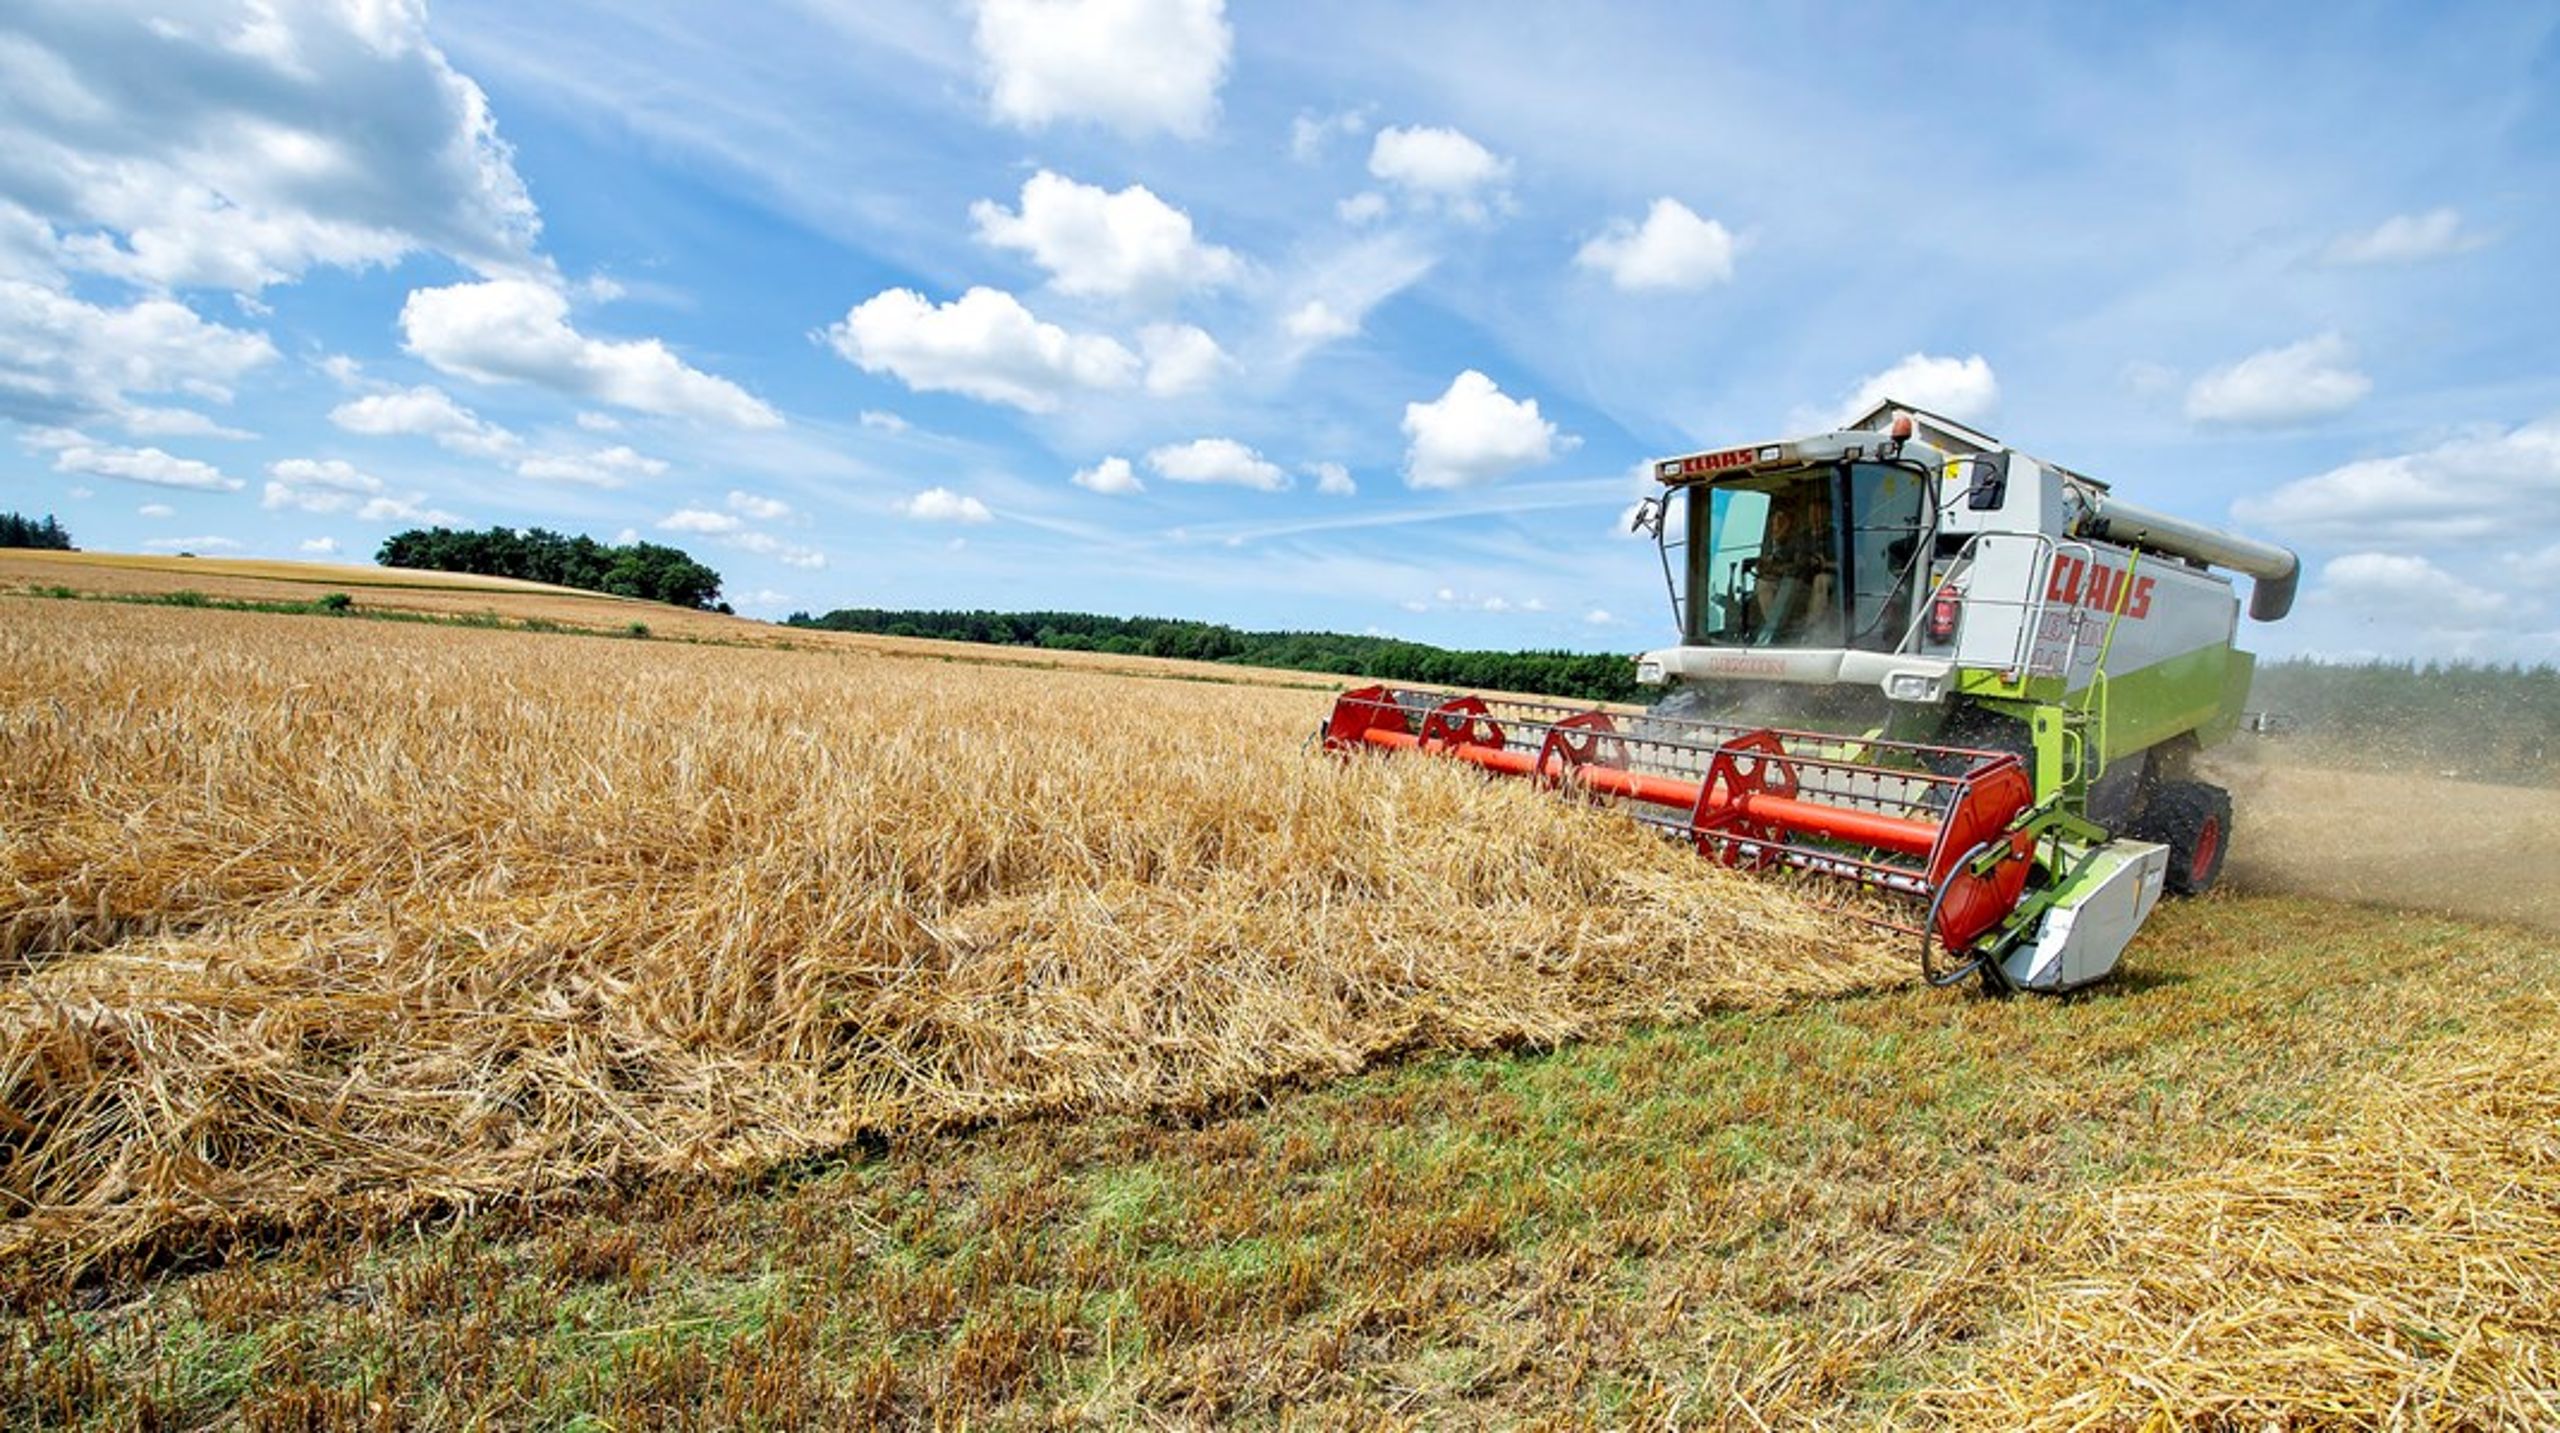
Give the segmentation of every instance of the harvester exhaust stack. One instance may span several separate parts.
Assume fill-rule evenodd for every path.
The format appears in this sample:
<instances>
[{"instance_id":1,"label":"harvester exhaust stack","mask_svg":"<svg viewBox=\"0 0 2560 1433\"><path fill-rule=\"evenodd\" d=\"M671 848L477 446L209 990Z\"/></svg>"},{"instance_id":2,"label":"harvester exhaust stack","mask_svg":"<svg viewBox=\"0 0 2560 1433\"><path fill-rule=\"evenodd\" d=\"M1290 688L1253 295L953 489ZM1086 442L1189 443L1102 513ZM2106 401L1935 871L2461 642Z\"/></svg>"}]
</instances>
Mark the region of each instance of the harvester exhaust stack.
<instances>
[{"instance_id":1,"label":"harvester exhaust stack","mask_svg":"<svg viewBox=\"0 0 2560 1433\"><path fill-rule=\"evenodd\" d=\"M2033 777L2015 754L1649 715L1635 716L1529 701L1374 686L1343 693L1322 733L1327 751L1417 751L1621 805L1636 817L1724 865L1745 868L1786 866L1858 883L1906 898L1926 913L1913 927L1932 978L1946 983L1980 968L1993 983L2058 988L2103 975L2117 952L2026 952L2051 902L2032 897L2039 880L2063 863L2050 812L2036 803ZM2145 914L2159 887L2154 861L2147 893L2130 892ZM1943 970L1928 954L1932 943L1953 959Z\"/></svg>"}]
</instances>

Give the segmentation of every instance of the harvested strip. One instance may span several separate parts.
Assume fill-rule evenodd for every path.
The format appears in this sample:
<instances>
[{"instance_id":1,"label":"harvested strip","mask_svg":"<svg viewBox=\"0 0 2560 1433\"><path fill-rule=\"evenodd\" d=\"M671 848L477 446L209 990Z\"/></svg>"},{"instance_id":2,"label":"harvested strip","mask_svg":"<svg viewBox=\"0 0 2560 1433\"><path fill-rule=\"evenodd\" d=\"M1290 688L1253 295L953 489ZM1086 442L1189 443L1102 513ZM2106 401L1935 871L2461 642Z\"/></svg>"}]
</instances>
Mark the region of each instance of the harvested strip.
<instances>
[{"instance_id":1,"label":"harvested strip","mask_svg":"<svg viewBox=\"0 0 2560 1433\"><path fill-rule=\"evenodd\" d=\"M1972 1362L1985 1382L1922 1397L1931 1417L2006 1428L2388 1426L2560 1427L2560 1052L2548 1040L2560 1007L2546 1000L2495 1015L2492 1034L2449 1038L2395 1077L2365 1081L2357 1097L2309 1132L2278 1138L2212 1169L2115 1192L2059 1221L2001 1253L2024 1317Z\"/></svg>"}]
</instances>

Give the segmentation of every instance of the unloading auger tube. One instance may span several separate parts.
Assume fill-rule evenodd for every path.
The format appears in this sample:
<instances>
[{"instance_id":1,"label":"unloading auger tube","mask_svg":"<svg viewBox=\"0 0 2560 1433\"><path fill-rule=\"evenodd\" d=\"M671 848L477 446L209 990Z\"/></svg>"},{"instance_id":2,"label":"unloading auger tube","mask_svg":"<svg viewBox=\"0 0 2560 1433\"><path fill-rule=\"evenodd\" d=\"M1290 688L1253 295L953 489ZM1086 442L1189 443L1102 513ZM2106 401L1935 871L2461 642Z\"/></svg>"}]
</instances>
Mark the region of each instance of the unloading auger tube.
<instances>
[{"instance_id":1,"label":"unloading auger tube","mask_svg":"<svg viewBox=\"0 0 2560 1433\"><path fill-rule=\"evenodd\" d=\"M1923 965L1933 983L1948 984L1978 970L1998 984L1998 959L2033 923L2028 897L2048 812L2035 803L2032 776L2014 754L1588 709L1437 691L1372 686L1343 693L1321 733L1326 751L1417 751L1624 806L1628 813L1729 867L1791 866L1908 897L1927 913L1919 926L1895 926L1920 937ZM1947 969L1930 956L1932 942L1954 959Z\"/></svg>"}]
</instances>

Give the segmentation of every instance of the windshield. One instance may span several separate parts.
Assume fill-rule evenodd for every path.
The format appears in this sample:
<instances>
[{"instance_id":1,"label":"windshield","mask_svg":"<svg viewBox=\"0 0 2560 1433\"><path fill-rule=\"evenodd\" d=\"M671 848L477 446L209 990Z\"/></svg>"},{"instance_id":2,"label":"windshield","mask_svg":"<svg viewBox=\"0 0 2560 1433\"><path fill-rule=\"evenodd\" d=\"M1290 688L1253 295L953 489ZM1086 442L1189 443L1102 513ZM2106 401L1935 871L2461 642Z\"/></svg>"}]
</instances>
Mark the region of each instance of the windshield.
<instances>
[{"instance_id":1,"label":"windshield","mask_svg":"<svg viewBox=\"0 0 2560 1433\"><path fill-rule=\"evenodd\" d=\"M1890 650L1901 639L1911 608L1911 569L1923 516L1924 489L1918 474L1885 463L1796 469L1691 490L1688 641L1699 645Z\"/></svg>"}]
</instances>

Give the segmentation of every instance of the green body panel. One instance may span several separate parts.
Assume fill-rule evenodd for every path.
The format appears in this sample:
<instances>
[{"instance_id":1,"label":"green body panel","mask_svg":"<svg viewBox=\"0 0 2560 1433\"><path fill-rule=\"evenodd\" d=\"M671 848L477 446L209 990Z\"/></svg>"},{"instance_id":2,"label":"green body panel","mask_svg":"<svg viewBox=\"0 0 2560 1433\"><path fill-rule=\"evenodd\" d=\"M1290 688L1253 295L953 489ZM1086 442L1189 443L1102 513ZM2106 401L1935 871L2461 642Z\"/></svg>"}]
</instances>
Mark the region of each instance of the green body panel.
<instances>
[{"instance_id":1,"label":"green body panel","mask_svg":"<svg viewBox=\"0 0 2560 1433\"><path fill-rule=\"evenodd\" d=\"M2212 719L2196 730L2199 744L2203 746L2216 745L2236 734L2243 717L2254 675L2255 655L2235 648L2229 652L2224 672L2224 683L2218 707Z\"/></svg>"},{"instance_id":2,"label":"green body panel","mask_svg":"<svg viewBox=\"0 0 2560 1433\"><path fill-rule=\"evenodd\" d=\"M2227 646L2212 646L2171 658L2133 672L2107 677L2093 684L2089 705L2102 716L2102 751L2107 760L2145 750L2178 735L2201 732L2214 725L2223 712L2236 652ZM2244 697L2251 663L2242 656L2239 673L2240 691ZM2235 729L2239 717L2235 709L2230 718Z\"/></svg>"},{"instance_id":3,"label":"green body panel","mask_svg":"<svg viewBox=\"0 0 2560 1433\"><path fill-rule=\"evenodd\" d=\"M2082 787L2109 763L2190 734L2202 745L2213 745L2236 732L2254 673L2254 656L2233 648L2210 645L2134 671L2097 678L2083 691L2066 694L2061 677L2034 677L2010 683L1994 670L1958 671L1952 691L1977 706L2008 715L2028 727L2039 800Z\"/></svg>"}]
</instances>

